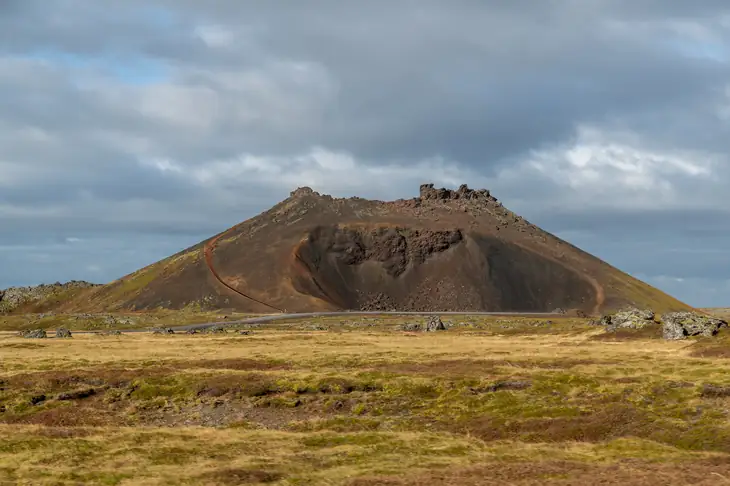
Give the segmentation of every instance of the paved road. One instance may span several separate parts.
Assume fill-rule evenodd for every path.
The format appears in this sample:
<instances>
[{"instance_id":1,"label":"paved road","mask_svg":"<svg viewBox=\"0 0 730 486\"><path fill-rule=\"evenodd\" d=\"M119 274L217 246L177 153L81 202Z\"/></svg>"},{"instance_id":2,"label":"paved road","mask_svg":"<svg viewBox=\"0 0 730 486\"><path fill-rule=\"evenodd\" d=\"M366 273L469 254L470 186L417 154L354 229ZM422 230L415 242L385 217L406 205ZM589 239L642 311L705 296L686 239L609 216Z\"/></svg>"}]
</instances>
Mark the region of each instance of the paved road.
<instances>
[{"instance_id":1,"label":"paved road","mask_svg":"<svg viewBox=\"0 0 730 486\"><path fill-rule=\"evenodd\" d=\"M257 324L292 319L297 319L319 317L334 317L384 315L405 316L409 315L418 316L438 315L442 316L449 315L476 316L514 316L543 318L548 317L559 317L564 315L557 313L534 313L512 312L451 312L406 312L384 311L341 311L335 312L291 313L269 315L233 321L221 321L201 323L170 327L176 332L182 332L190 330L202 330L216 325L228 327L244 324ZM120 329L121 332L130 333L149 332L149 329ZM90 333L98 331L74 331L74 333Z\"/></svg>"}]
</instances>

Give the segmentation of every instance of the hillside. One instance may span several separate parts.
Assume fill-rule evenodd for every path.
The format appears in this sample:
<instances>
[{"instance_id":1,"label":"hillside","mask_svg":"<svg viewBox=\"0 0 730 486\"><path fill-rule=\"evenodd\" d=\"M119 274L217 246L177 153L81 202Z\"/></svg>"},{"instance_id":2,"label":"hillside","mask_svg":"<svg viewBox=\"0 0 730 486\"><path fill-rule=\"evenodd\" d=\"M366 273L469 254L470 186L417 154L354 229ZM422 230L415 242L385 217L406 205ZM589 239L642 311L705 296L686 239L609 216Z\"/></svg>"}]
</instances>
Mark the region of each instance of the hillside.
<instances>
[{"instance_id":1,"label":"hillside","mask_svg":"<svg viewBox=\"0 0 730 486\"><path fill-rule=\"evenodd\" d=\"M156 308L230 308L245 312L308 311L347 309L428 311L435 310L546 311L561 308L596 313L632 304L661 311L684 309L688 306L535 226L502 206L487 190L473 190L462 185L458 190L436 189L430 184L421 186L419 198L385 202L356 198L334 198L303 187L269 210L195 246L102 287L95 288L66 303L61 310L107 311L116 309L141 310ZM211 266L218 273L219 281L206 263L206 245Z\"/></svg>"},{"instance_id":2,"label":"hillside","mask_svg":"<svg viewBox=\"0 0 730 486\"><path fill-rule=\"evenodd\" d=\"M76 299L86 294L89 290L99 286L83 281L72 281L65 283L43 284L35 286L21 287L12 287L0 291L0 314L19 313L38 313L53 310L68 301Z\"/></svg>"}]
</instances>

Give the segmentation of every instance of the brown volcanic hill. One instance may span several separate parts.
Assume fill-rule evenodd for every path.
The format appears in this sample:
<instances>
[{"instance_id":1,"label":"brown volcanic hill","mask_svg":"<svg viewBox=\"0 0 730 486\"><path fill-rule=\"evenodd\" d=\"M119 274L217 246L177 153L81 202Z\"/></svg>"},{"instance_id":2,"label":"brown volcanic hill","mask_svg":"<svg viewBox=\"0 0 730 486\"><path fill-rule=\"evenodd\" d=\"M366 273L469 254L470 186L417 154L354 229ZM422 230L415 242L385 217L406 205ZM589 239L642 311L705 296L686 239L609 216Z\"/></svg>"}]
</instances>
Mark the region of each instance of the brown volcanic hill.
<instances>
[{"instance_id":1,"label":"brown volcanic hill","mask_svg":"<svg viewBox=\"0 0 730 486\"><path fill-rule=\"evenodd\" d=\"M686 309L690 307L544 231L503 207L487 190L472 190L462 185L458 190L436 189L430 184L421 186L419 198L386 202L358 198L336 199L303 187L269 210L195 246L105 286L93 290L64 307L91 310L178 308L194 305L209 308L231 308L247 312L264 313L282 310L293 312L348 309L429 311L468 310L505 311L550 311L557 308L574 309L595 313L632 304L661 311ZM206 263L206 255L219 280Z\"/></svg>"}]
</instances>

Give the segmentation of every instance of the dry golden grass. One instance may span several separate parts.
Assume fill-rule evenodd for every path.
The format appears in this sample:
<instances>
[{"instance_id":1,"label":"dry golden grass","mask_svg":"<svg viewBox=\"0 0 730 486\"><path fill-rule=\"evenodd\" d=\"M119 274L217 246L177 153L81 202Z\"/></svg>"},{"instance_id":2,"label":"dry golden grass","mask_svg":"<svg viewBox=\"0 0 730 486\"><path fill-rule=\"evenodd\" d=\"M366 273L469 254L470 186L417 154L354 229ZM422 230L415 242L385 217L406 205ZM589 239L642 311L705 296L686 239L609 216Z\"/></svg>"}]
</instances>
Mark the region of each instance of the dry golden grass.
<instances>
[{"instance_id":1,"label":"dry golden grass","mask_svg":"<svg viewBox=\"0 0 730 486\"><path fill-rule=\"evenodd\" d=\"M393 321L372 319L359 330L332 319L323 323L331 331L308 331L307 327L324 321L256 330L253 335L153 335L144 333L110 337L80 334L71 339L26 340L10 335L0 336L0 484L370 484L730 484L730 360L701 354L724 346L725 340L673 342L644 338L613 340L599 338L602 331L567 320L548 328L524 320L513 326L494 320L462 326L442 333L405 333L386 329Z\"/></svg>"}]
</instances>

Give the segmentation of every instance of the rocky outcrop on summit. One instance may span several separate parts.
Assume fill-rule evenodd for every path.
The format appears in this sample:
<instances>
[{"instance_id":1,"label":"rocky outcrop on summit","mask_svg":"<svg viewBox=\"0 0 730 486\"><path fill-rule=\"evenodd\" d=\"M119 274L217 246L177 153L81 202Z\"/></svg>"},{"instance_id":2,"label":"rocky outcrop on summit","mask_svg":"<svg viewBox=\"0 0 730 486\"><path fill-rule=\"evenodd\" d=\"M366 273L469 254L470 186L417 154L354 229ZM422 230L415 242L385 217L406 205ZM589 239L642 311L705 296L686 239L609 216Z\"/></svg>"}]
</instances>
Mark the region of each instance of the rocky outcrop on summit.
<instances>
[{"instance_id":1,"label":"rocky outcrop on summit","mask_svg":"<svg viewBox=\"0 0 730 486\"><path fill-rule=\"evenodd\" d=\"M255 313L269 313L274 308L292 312L351 310L548 312L559 307L569 315L596 314L630 305L653 308L659 312L688 310L688 306L548 233L503 206L488 189L471 189L464 184L457 189L437 188L432 184L423 184L414 198L390 201L332 197L308 187L298 188L280 203L210 239L101 288L93 289L68 310L87 312L179 308L194 305L208 309L223 308ZM211 240L217 243L209 252L206 260L204 249ZM213 276L208 264L217 271Z\"/></svg>"},{"instance_id":2,"label":"rocky outcrop on summit","mask_svg":"<svg viewBox=\"0 0 730 486\"><path fill-rule=\"evenodd\" d=\"M473 200L496 201L496 198L492 197L489 190L485 189L474 190L469 188L466 184L461 185L457 190L452 190L444 188L434 188L434 184L422 184L420 187L420 200Z\"/></svg>"}]
</instances>

